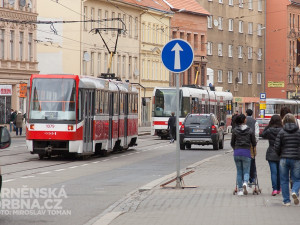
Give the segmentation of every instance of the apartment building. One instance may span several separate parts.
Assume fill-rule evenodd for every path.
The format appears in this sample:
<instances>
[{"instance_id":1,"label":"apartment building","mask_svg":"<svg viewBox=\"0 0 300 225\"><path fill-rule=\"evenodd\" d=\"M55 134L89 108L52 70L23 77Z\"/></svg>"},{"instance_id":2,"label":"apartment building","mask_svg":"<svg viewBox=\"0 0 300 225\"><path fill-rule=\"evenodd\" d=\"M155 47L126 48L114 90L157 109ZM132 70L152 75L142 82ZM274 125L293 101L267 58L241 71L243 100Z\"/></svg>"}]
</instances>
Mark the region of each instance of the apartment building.
<instances>
[{"instance_id":1,"label":"apartment building","mask_svg":"<svg viewBox=\"0 0 300 225\"><path fill-rule=\"evenodd\" d=\"M267 0L267 22L266 61L266 91L267 97L280 98L292 98L300 96L298 91L300 82L300 60L299 56L300 48L300 0L274 0L271 2Z\"/></svg>"},{"instance_id":2,"label":"apartment building","mask_svg":"<svg viewBox=\"0 0 300 225\"><path fill-rule=\"evenodd\" d=\"M38 73L36 54L36 24L33 22L37 20L37 1L35 0L28 1L0 0L0 66L0 124L9 123L11 108L25 113L26 109L26 98L27 82L31 74ZM27 21L33 21L29 23L23 23Z\"/></svg>"},{"instance_id":3,"label":"apartment building","mask_svg":"<svg viewBox=\"0 0 300 225\"><path fill-rule=\"evenodd\" d=\"M252 108L258 113L257 103L259 100L259 94L265 91L264 87L265 85L264 79L265 75L265 51L264 47L265 39L265 0L259 0L196 0L211 14L208 18L207 25L207 40L206 44L207 50L207 67L210 72L208 75L207 80L215 86L223 87L223 90L227 90L233 93L236 101L236 108L243 113L247 108Z\"/></svg>"}]
</instances>

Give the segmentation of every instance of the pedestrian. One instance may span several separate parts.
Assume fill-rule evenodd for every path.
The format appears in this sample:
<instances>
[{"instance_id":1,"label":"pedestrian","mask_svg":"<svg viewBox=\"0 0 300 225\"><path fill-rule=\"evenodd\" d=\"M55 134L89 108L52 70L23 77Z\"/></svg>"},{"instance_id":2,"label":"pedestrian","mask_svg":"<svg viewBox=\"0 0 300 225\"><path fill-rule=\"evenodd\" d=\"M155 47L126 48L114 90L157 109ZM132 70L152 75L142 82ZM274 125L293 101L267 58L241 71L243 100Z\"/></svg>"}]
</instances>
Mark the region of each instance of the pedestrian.
<instances>
[{"instance_id":1,"label":"pedestrian","mask_svg":"<svg viewBox=\"0 0 300 225\"><path fill-rule=\"evenodd\" d=\"M286 114L291 113L291 111L287 106L283 106L285 107L282 107L280 111L280 116L282 120Z\"/></svg>"},{"instance_id":2,"label":"pedestrian","mask_svg":"<svg viewBox=\"0 0 300 225\"><path fill-rule=\"evenodd\" d=\"M270 120L269 124L267 125L262 133L262 137L265 139L268 139L269 143L269 146L266 153L266 160L268 161L270 169L271 175L272 191L273 189L271 196L275 196L280 193L281 188L280 187L280 176L279 165L280 158L275 151L274 146L275 140L279 132L282 128L282 121L280 116L278 115L273 115Z\"/></svg>"},{"instance_id":3,"label":"pedestrian","mask_svg":"<svg viewBox=\"0 0 300 225\"><path fill-rule=\"evenodd\" d=\"M254 112L250 109L247 109L246 112L247 117L246 118L246 125L251 128L255 135L256 143L259 141L259 129L258 122L252 117L253 113ZM255 158L257 153L256 150L256 146L252 146L251 144L251 159L250 170L250 174L249 183L253 184L254 182L255 184L256 174L256 169Z\"/></svg>"},{"instance_id":4,"label":"pedestrian","mask_svg":"<svg viewBox=\"0 0 300 225\"><path fill-rule=\"evenodd\" d=\"M15 127L14 123L16 115L16 112L12 109L11 108L10 122L10 131L11 133L14 129L15 131Z\"/></svg>"},{"instance_id":5,"label":"pedestrian","mask_svg":"<svg viewBox=\"0 0 300 225\"><path fill-rule=\"evenodd\" d=\"M16 122L16 136L18 136L18 132L21 137L22 133L23 119L23 116L21 112L19 110L18 112L15 120Z\"/></svg>"},{"instance_id":6,"label":"pedestrian","mask_svg":"<svg viewBox=\"0 0 300 225\"><path fill-rule=\"evenodd\" d=\"M236 121L236 126L232 133L231 145L234 150L234 160L236 165L237 173L237 179L236 177L238 188L238 195L248 195L248 185L250 169L251 157L251 150L250 152L251 144L254 148L256 146L256 142L254 132L246 124L246 116L243 114L241 114L236 117L235 123Z\"/></svg>"},{"instance_id":7,"label":"pedestrian","mask_svg":"<svg viewBox=\"0 0 300 225\"><path fill-rule=\"evenodd\" d=\"M235 128L236 124L235 119L236 121L236 118L239 114L237 110L232 116L231 127L232 125L232 130Z\"/></svg>"},{"instance_id":8,"label":"pedestrian","mask_svg":"<svg viewBox=\"0 0 300 225\"><path fill-rule=\"evenodd\" d=\"M172 111L171 116L168 121L168 127L170 138L170 143L173 143L175 138L176 138L176 117L174 115L176 114L173 112Z\"/></svg>"},{"instance_id":9,"label":"pedestrian","mask_svg":"<svg viewBox=\"0 0 300 225\"><path fill-rule=\"evenodd\" d=\"M275 141L274 148L276 152L280 157L280 180L282 191L283 205L290 206L290 198L289 183L290 178L289 173L293 181L292 192L292 197L294 200L294 204L297 205L299 204L299 200L300 176L300 131L295 117L290 112L284 116L283 121L283 127L278 134Z\"/></svg>"}]
</instances>

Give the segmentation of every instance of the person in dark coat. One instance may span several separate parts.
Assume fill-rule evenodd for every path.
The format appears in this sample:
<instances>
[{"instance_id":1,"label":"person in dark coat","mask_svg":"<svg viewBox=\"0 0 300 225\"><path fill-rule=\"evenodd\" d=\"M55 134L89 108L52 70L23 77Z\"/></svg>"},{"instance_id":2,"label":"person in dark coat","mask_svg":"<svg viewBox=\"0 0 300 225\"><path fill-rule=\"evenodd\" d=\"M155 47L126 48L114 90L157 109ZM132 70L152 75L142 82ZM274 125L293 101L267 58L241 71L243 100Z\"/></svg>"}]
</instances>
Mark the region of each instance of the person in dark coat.
<instances>
[{"instance_id":1,"label":"person in dark coat","mask_svg":"<svg viewBox=\"0 0 300 225\"><path fill-rule=\"evenodd\" d=\"M168 121L168 126L170 138L170 140L171 138L170 143L173 143L175 138L176 138L176 117L174 115L176 114L173 112L172 111L171 116Z\"/></svg>"},{"instance_id":2,"label":"person in dark coat","mask_svg":"<svg viewBox=\"0 0 300 225\"><path fill-rule=\"evenodd\" d=\"M268 139L269 143L269 146L266 153L266 160L268 161L270 169L271 175L271 180L273 192L272 190L272 196L277 196L275 195L280 194L280 177L279 164L280 158L275 151L274 146L275 140L279 132L282 128L282 121L280 116L278 115L273 115L267 127L266 126L263 132L262 131L262 136L264 139Z\"/></svg>"},{"instance_id":3,"label":"person in dark coat","mask_svg":"<svg viewBox=\"0 0 300 225\"><path fill-rule=\"evenodd\" d=\"M250 169L251 157L251 150L250 152L251 144L254 148L256 146L256 142L255 135L251 128L246 125L246 116L243 114L239 114L236 119L236 126L232 133L231 145L234 150L234 159L236 166L237 171L237 175L238 195L248 195L248 185Z\"/></svg>"},{"instance_id":4,"label":"person in dark coat","mask_svg":"<svg viewBox=\"0 0 300 225\"><path fill-rule=\"evenodd\" d=\"M10 123L10 131L11 133L14 129L15 131L16 126L15 128L15 121L14 123L17 113L17 111L15 111L12 109L11 108Z\"/></svg>"},{"instance_id":5,"label":"person in dark coat","mask_svg":"<svg viewBox=\"0 0 300 225\"><path fill-rule=\"evenodd\" d=\"M236 121L235 121L237 116L239 115L237 110L233 116L232 114L232 122L231 120L232 131L236 126Z\"/></svg>"},{"instance_id":6,"label":"person in dark coat","mask_svg":"<svg viewBox=\"0 0 300 225\"><path fill-rule=\"evenodd\" d=\"M293 180L292 193L292 197L294 200L294 204L297 205L299 204L299 200L300 176L300 132L295 116L289 113L284 116L283 121L283 127L278 134L275 140L274 148L276 152L280 157L280 180L281 184L283 201L283 205L290 206L290 202L291 202L290 198L289 185L290 180L289 173L291 174L291 179Z\"/></svg>"},{"instance_id":7,"label":"person in dark coat","mask_svg":"<svg viewBox=\"0 0 300 225\"><path fill-rule=\"evenodd\" d=\"M19 111L15 119L16 123L16 136L18 136L18 132L21 137L22 133L23 119L23 116L21 112Z\"/></svg>"}]
</instances>

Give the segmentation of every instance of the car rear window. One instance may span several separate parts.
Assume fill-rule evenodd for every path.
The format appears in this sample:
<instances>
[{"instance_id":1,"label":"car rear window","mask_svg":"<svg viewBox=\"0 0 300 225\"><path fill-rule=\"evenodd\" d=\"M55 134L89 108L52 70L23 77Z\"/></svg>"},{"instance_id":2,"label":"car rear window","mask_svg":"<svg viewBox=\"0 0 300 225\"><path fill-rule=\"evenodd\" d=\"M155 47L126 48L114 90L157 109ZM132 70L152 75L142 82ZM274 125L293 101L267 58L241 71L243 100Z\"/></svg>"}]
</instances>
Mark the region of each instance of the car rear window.
<instances>
[{"instance_id":1,"label":"car rear window","mask_svg":"<svg viewBox=\"0 0 300 225\"><path fill-rule=\"evenodd\" d=\"M268 124L270 120L257 120L258 124Z\"/></svg>"},{"instance_id":2,"label":"car rear window","mask_svg":"<svg viewBox=\"0 0 300 225\"><path fill-rule=\"evenodd\" d=\"M210 116L198 115L192 115L188 116L188 117L185 122L186 125L194 124L203 125L211 125L211 123Z\"/></svg>"}]
</instances>

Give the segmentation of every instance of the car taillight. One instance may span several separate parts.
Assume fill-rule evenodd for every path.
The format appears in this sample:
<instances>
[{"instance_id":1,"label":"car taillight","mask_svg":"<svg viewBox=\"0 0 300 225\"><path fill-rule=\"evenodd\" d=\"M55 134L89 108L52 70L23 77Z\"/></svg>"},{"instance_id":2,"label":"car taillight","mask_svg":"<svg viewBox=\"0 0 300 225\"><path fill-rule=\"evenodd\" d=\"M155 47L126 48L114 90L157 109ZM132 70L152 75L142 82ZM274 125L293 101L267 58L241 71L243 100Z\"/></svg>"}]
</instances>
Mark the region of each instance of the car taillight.
<instances>
[{"instance_id":1,"label":"car taillight","mask_svg":"<svg viewBox=\"0 0 300 225\"><path fill-rule=\"evenodd\" d=\"M180 134L184 134L184 125L181 125L180 130Z\"/></svg>"},{"instance_id":2,"label":"car taillight","mask_svg":"<svg viewBox=\"0 0 300 225\"><path fill-rule=\"evenodd\" d=\"M216 126L213 125L211 128L211 133L217 133L217 129Z\"/></svg>"},{"instance_id":3,"label":"car taillight","mask_svg":"<svg viewBox=\"0 0 300 225\"><path fill-rule=\"evenodd\" d=\"M74 129L73 125L68 125L68 131L72 131Z\"/></svg>"},{"instance_id":4,"label":"car taillight","mask_svg":"<svg viewBox=\"0 0 300 225\"><path fill-rule=\"evenodd\" d=\"M34 124L30 124L30 130L34 130Z\"/></svg>"}]
</instances>

